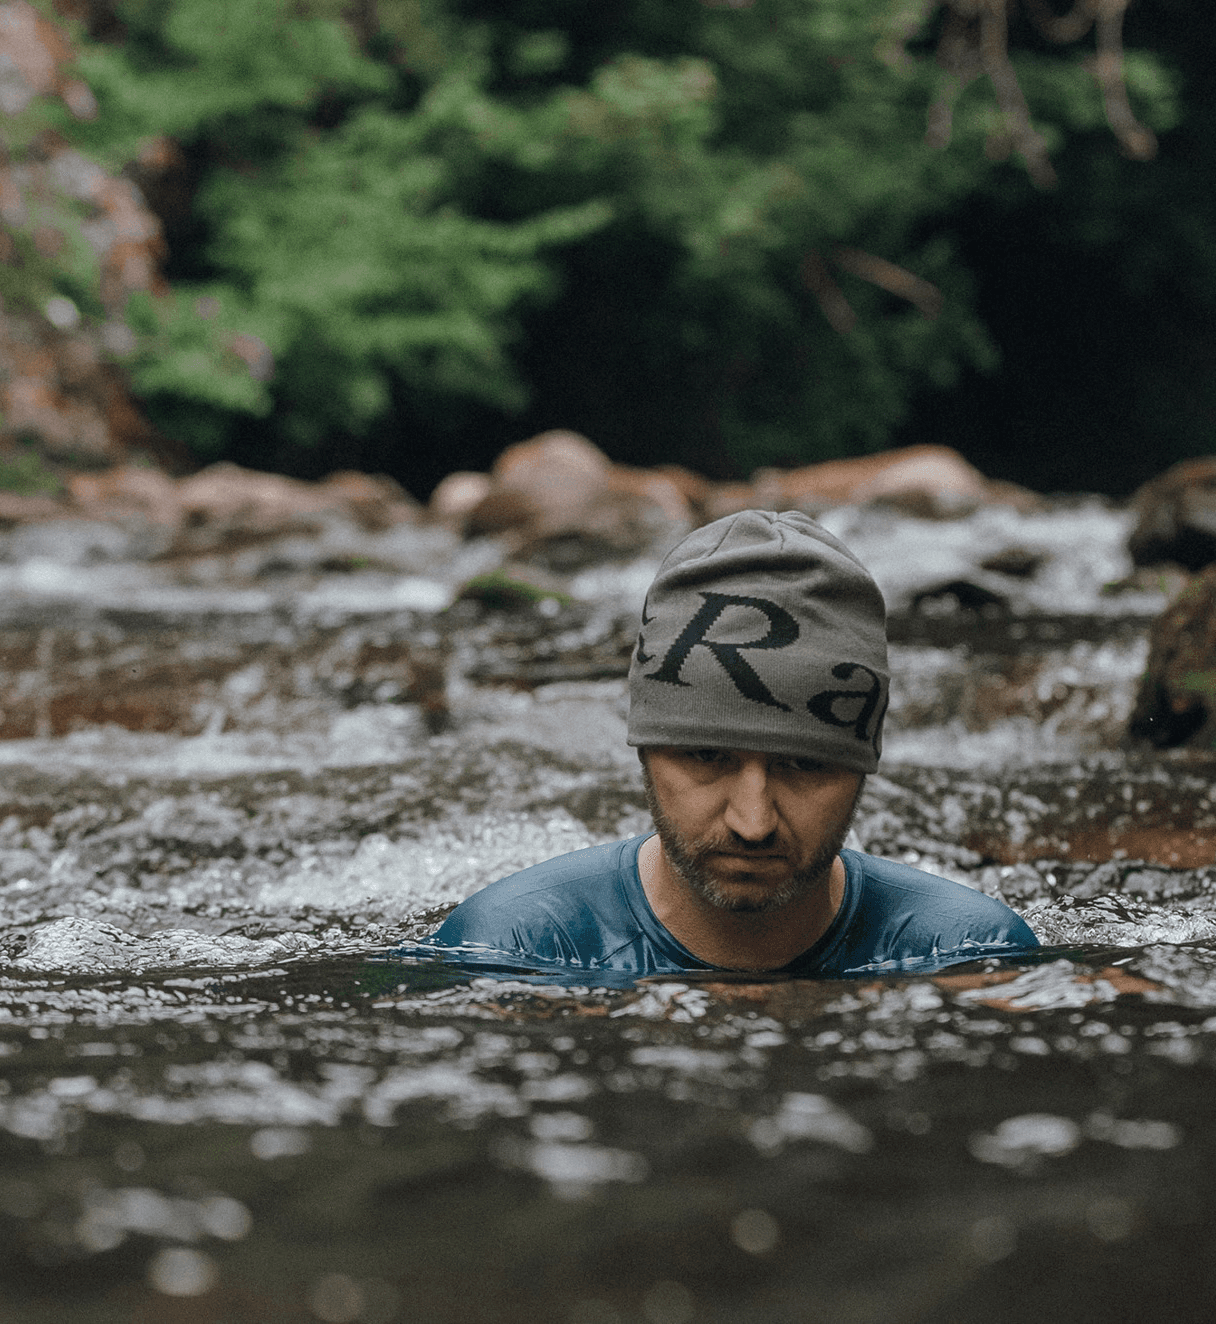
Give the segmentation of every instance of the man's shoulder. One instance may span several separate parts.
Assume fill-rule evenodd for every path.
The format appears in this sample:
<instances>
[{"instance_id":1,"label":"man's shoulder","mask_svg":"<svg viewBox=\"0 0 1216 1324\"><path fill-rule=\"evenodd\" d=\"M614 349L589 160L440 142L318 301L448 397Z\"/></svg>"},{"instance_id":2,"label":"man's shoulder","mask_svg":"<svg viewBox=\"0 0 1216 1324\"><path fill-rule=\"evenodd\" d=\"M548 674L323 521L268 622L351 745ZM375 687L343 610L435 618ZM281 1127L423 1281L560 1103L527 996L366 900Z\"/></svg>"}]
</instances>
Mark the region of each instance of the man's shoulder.
<instances>
[{"instance_id":1,"label":"man's shoulder","mask_svg":"<svg viewBox=\"0 0 1216 1324\"><path fill-rule=\"evenodd\" d=\"M617 921L606 928L618 933L628 903L623 893L642 837L592 846L530 866L487 885L458 906L430 940L441 946L457 946L472 943L506 951L527 950L538 956L564 957L567 943L586 952L588 942L598 933L605 931L604 919L610 914Z\"/></svg>"},{"instance_id":2,"label":"man's shoulder","mask_svg":"<svg viewBox=\"0 0 1216 1324\"><path fill-rule=\"evenodd\" d=\"M846 862L856 870L861 887L855 923L889 932L898 928L903 941L939 950L970 946L1020 947L1037 945L1037 939L1025 921L1003 902L962 884L896 861L855 851L845 851Z\"/></svg>"},{"instance_id":3,"label":"man's shoulder","mask_svg":"<svg viewBox=\"0 0 1216 1324\"><path fill-rule=\"evenodd\" d=\"M633 838L587 847L532 865L489 884L466 900L462 906L474 903L485 909L501 906L517 906L528 897L555 891L568 900L577 898L579 888L594 887L606 878L618 875L626 860Z\"/></svg>"}]
</instances>

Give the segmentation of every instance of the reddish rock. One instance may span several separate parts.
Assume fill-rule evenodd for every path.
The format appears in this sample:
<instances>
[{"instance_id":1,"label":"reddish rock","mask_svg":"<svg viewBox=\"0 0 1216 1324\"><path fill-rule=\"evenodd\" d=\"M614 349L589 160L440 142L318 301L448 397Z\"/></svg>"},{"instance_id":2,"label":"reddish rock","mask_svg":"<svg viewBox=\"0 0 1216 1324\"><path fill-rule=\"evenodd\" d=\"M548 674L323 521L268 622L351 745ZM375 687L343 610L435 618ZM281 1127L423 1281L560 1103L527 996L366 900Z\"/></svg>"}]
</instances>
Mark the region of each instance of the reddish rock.
<instances>
[{"instance_id":1,"label":"reddish rock","mask_svg":"<svg viewBox=\"0 0 1216 1324\"><path fill-rule=\"evenodd\" d=\"M538 514L536 505L526 492L498 488L491 485L488 491L465 515L462 525L466 537L494 536L515 530L521 530L537 519Z\"/></svg>"},{"instance_id":2,"label":"reddish rock","mask_svg":"<svg viewBox=\"0 0 1216 1324\"><path fill-rule=\"evenodd\" d=\"M415 517L416 506L392 479L340 472L318 484L274 474L244 469L222 461L176 483L176 497L180 508L182 525L173 553L187 555L232 549L286 533L317 533L334 513L375 531Z\"/></svg>"},{"instance_id":3,"label":"reddish rock","mask_svg":"<svg viewBox=\"0 0 1216 1324\"><path fill-rule=\"evenodd\" d=\"M1216 748L1216 564L1197 574L1154 624L1150 637L1150 653L1129 724L1129 736L1161 748L1185 745L1208 749Z\"/></svg>"},{"instance_id":4,"label":"reddish rock","mask_svg":"<svg viewBox=\"0 0 1216 1324\"><path fill-rule=\"evenodd\" d=\"M9 114L21 113L36 96L63 96L79 81L65 76L65 66L74 58L71 46L61 30L41 16L33 6L20 0L0 6L0 55L6 63L7 78L2 109ZM73 96L83 111L87 104L78 92ZM92 118L87 111L79 118Z\"/></svg>"},{"instance_id":5,"label":"reddish rock","mask_svg":"<svg viewBox=\"0 0 1216 1324\"><path fill-rule=\"evenodd\" d=\"M752 478L758 504L767 509L813 508L841 504L881 502L925 518L949 518L965 515L984 504L1014 504L1022 508L1033 508L1037 501L1033 494L1012 484L992 483L955 451L945 446L921 445L866 456L825 462L793 470L760 469Z\"/></svg>"},{"instance_id":6,"label":"reddish rock","mask_svg":"<svg viewBox=\"0 0 1216 1324\"><path fill-rule=\"evenodd\" d=\"M674 525L690 521L692 512L691 505L680 485L668 475L655 470L614 465L608 477L608 490L617 495L636 498L654 506L666 520Z\"/></svg>"},{"instance_id":7,"label":"reddish rock","mask_svg":"<svg viewBox=\"0 0 1216 1324\"><path fill-rule=\"evenodd\" d=\"M701 475L678 464L662 464L655 467L652 471L670 480L679 490L684 499L694 508L702 506L711 496L718 485Z\"/></svg>"},{"instance_id":8,"label":"reddish rock","mask_svg":"<svg viewBox=\"0 0 1216 1324\"><path fill-rule=\"evenodd\" d=\"M210 466L178 483L177 489L184 516L188 523L276 530L299 521L302 517L314 515L332 504L332 500L315 485L281 475L245 469L227 461Z\"/></svg>"},{"instance_id":9,"label":"reddish rock","mask_svg":"<svg viewBox=\"0 0 1216 1324\"><path fill-rule=\"evenodd\" d=\"M222 551L288 532L316 532L329 514L336 513L375 533L418 518L418 505L392 478L343 471L317 484L239 468L231 464L218 464L180 481L153 467L127 464L100 471L69 472L64 478L67 500L0 493L0 524L13 525L73 517L99 521L142 520L177 532L174 554Z\"/></svg>"},{"instance_id":10,"label":"reddish rock","mask_svg":"<svg viewBox=\"0 0 1216 1324\"><path fill-rule=\"evenodd\" d=\"M715 484L701 505L701 512L704 522L710 522L745 509L778 508L766 505L765 496L752 484L740 482Z\"/></svg>"},{"instance_id":11,"label":"reddish rock","mask_svg":"<svg viewBox=\"0 0 1216 1324\"><path fill-rule=\"evenodd\" d=\"M1129 538L1129 551L1137 566L1172 562L1194 572L1216 561L1216 456L1205 456L1178 463L1140 488L1133 499L1138 523Z\"/></svg>"},{"instance_id":12,"label":"reddish rock","mask_svg":"<svg viewBox=\"0 0 1216 1324\"><path fill-rule=\"evenodd\" d=\"M0 528L9 528L18 525L62 518L67 513L63 502L51 496L27 495L0 490Z\"/></svg>"},{"instance_id":13,"label":"reddish rock","mask_svg":"<svg viewBox=\"0 0 1216 1324\"><path fill-rule=\"evenodd\" d=\"M145 466L122 465L97 473L76 473L68 475L65 481L75 507L85 516L95 519L142 517L155 524L176 528L183 518L182 506L176 482L160 470Z\"/></svg>"},{"instance_id":14,"label":"reddish rock","mask_svg":"<svg viewBox=\"0 0 1216 1324\"><path fill-rule=\"evenodd\" d=\"M493 466L490 491L468 512L465 527L469 534L509 534L515 551L549 560L561 568L568 568L603 555L625 554L646 547L672 530L689 527L693 511L678 484L670 476L654 471L617 466L585 437L569 431L551 431L506 449Z\"/></svg>"},{"instance_id":15,"label":"reddish rock","mask_svg":"<svg viewBox=\"0 0 1216 1324\"><path fill-rule=\"evenodd\" d=\"M579 512L586 510L605 487L612 464L606 455L580 434L568 431L554 430L509 447L496 460L491 474L496 490L518 494L523 498L520 509L527 509L535 532L570 527Z\"/></svg>"},{"instance_id":16,"label":"reddish rock","mask_svg":"<svg viewBox=\"0 0 1216 1324\"><path fill-rule=\"evenodd\" d=\"M420 511L418 503L393 479L385 475L370 475L355 471L339 471L329 475L320 486L322 494L330 494L335 505L349 514L368 532L380 532L404 523L417 521Z\"/></svg>"},{"instance_id":17,"label":"reddish rock","mask_svg":"<svg viewBox=\"0 0 1216 1324\"><path fill-rule=\"evenodd\" d=\"M448 719L444 653L400 637L384 637L383 626L365 630L353 625L312 629L306 639L281 640L271 623L255 621L242 629L191 629L162 624L143 631L117 633L108 627L0 627L0 740L55 736L100 725L191 735L210 729L291 729L302 713L314 720L319 706L335 713L368 701L416 703L429 730L442 730Z\"/></svg>"},{"instance_id":18,"label":"reddish rock","mask_svg":"<svg viewBox=\"0 0 1216 1324\"><path fill-rule=\"evenodd\" d=\"M493 487L493 481L489 474L466 471L455 471L441 480L432 493L427 508L428 516L436 522L462 529L469 515L489 494Z\"/></svg>"}]
</instances>

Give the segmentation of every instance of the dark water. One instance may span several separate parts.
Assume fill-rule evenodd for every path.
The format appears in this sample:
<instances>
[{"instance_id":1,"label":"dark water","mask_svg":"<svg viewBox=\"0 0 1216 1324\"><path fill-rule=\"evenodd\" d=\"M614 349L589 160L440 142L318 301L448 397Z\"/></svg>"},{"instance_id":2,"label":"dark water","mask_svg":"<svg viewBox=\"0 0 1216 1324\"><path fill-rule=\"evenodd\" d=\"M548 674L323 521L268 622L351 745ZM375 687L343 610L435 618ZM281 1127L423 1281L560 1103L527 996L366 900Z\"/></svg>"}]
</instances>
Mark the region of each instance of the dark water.
<instances>
[{"instance_id":1,"label":"dark water","mask_svg":"<svg viewBox=\"0 0 1216 1324\"><path fill-rule=\"evenodd\" d=\"M850 516L895 607L895 691L883 771L866 786L857 843L1005 897L1049 944L1033 963L830 983L744 979L653 981L617 990L419 960L413 946L456 901L491 878L548 856L646 826L635 757L623 744L623 660L645 563L584 574L585 606L509 614L402 606L446 584L436 559L398 569L432 576L430 590L384 575L281 583L282 574L208 587L97 570L87 603L45 568L19 567L6 647L27 694L89 695L90 667L132 666L159 720L135 731L85 718L0 744L0 1321L381 1322L621 1324L1203 1320L1216 1311L1212 1095L1216 1020L1216 806L1210 756L1135 754L1119 741L1143 659L1152 595L1102 595L1119 573L1120 516L1095 509L1023 521L990 515L946 527ZM947 588L1001 545L1033 545L1046 559L994 617L960 611ZM443 659L447 728L436 732L418 688L388 689L382 670L392 649L403 676ZM196 687L174 697L161 666Z\"/></svg>"},{"instance_id":2,"label":"dark water","mask_svg":"<svg viewBox=\"0 0 1216 1324\"><path fill-rule=\"evenodd\" d=\"M970 988L965 977L845 984L655 984L627 994L483 979L453 985L430 970L348 957L231 976L133 981L7 981L6 996L30 1008L29 1024L8 1030L1 1195L6 1309L18 1320L887 1320L1142 1319L1211 1317L1212 1129L1210 1124L1216 1021L1185 986L1124 994L1074 953L1032 969L1016 983ZM1109 957L1126 977L1179 964L1210 969L1216 951L1171 947Z\"/></svg>"}]
</instances>

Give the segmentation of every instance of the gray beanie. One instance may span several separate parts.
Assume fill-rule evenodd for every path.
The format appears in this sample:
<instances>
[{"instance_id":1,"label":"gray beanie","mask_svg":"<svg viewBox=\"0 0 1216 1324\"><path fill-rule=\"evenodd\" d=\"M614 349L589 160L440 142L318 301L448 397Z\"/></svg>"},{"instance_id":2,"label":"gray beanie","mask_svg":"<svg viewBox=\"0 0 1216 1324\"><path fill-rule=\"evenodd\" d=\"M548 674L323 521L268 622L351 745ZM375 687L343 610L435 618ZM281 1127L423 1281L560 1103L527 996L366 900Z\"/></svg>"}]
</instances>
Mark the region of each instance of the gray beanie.
<instances>
[{"instance_id":1,"label":"gray beanie","mask_svg":"<svg viewBox=\"0 0 1216 1324\"><path fill-rule=\"evenodd\" d=\"M873 579L851 552L814 520L801 513L746 510L693 531L666 556L648 592L637 646L631 663L628 744L712 747L816 758L864 774L877 769L889 685L883 597Z\"/></svg>"}]
</instances>

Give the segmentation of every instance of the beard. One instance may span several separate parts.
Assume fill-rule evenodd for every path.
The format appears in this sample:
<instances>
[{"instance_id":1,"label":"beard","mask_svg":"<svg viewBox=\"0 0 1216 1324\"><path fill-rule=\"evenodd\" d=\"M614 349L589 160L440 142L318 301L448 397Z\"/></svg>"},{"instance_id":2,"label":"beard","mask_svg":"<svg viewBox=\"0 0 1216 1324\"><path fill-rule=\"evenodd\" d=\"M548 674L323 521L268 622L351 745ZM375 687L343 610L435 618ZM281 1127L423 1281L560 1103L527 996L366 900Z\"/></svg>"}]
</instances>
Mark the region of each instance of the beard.
<instances>
[{"instance_id":1,"label":"beard","mask_svg":"<svg viewBox=\"0 0 1216 1324\"><path fill-rule=\"evenodd\" d=\"M724 851L736 856L770 854L779 843L775 832L761 842L751 842L727 829L725 835L697 840L687 839L667 817L658 801L649 769L643 761L643 783L648 806L667 859L684 882L703 900L715 908L740 913L762 914L776 911L828 885L831 870L848 834L860 799L861 785L845 819L809 860L793 871L781 885L758 897L734 892L725 887L713 871L709 857Z\"/></svg>"}]
</instances>

